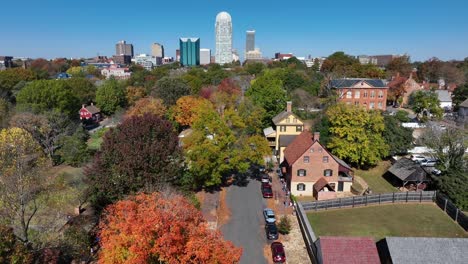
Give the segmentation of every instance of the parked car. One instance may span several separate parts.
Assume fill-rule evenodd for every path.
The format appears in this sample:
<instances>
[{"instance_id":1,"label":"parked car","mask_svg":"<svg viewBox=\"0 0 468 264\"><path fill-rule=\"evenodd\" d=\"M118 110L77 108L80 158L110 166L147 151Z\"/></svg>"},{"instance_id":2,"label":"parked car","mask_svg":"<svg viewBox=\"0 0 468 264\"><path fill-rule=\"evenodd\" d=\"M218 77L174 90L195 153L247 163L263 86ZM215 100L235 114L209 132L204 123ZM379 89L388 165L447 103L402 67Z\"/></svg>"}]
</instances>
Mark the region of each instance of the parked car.
<instances>
[{"instance_id":1,"label":"parked car","mask_svg":"<svg viewBox=\"0 0 468 264\"><path fill-rule=\"evenodd\" d=\"M263 172L267 171L266 170L265 166L261 165L263 166L259 166L259 172L263 173Z\"/></svg>"},{"instance_id":2,"label":"parked car","mask_svg":"<svg viewBox=\"0 0 468 264\"><path fill-rule=\"evenodd\" d=\"M267 239L271 240L275 240L278 239L278 230L275 223L267 223L265 226L265 230Z\"/></svg>"},{"instance_id":3,"label":"parked car","mask_svg":"<svg viewBox=\"0 0 468 264\"><path fill-rule=\"evenodd\" d=\"M266 223L275 223L276 221L275 214L273 210L269 208L265 208L263 211L264 216Z\"/></svg>"},{"instance_id":4,"label":"parked car","mask_svg":"<svg viewBox=\"0 0 468 264\"><path fill-rule=\"evenodd\" d=\"M262 184L262 192L263 198L273 198L273 193L271 185L266 185L268 183L262 183L265 184L264 187Z\"/></svg>"},{"instance_id":5,"label":"parked car","mask_svg":"<svg viewBox=\"0 0 468 264\"><path fill-rule=\"evenodd\" d=\"M261 182L264 183L270 183L271 181L271 179L269 175L264 173L261 175Z\"/></svg>"},{"instance_id":6,"label":"parked car","mask_svg":"<svg viewBox=\"0 0 468 264\"><path fill-rule=\"evenodd\" d=\"M426 159L426 157L421 155L411 155L411 160L418 162L419 162Z\"/></svg>"},{"instance_id":7,"label":"parked car","mask_svg":"<svg viewBox=\"0 0 468 264\"><path fill-rule=\"evenodd\" d=\"M430 167L434 167L436 164L437 160L433 159L425 159L421 161L420 162L421 166Z\"/></svg>"},{"instance_id":8,"label":"parked car","mask_svg":"<svg viewBox=\"0 0 468 264\"><path fill-rule=\"evenodd\" d=\"M278 242L274 242L271 244L272 258L274 263L285 263L286 261L286 257L284 248L282 243Z\"/></svg>"},{"instance_id":9,"label":"parked car","mask_svg":"<svg viewBox=\"0 0 468 264\"><path fill-rule=\"evenodd\" d=\"M441 175L442 172L440 172L442 171L434 168L431 172L432 174L437 176Z\"/></svg>"}]
</instances>

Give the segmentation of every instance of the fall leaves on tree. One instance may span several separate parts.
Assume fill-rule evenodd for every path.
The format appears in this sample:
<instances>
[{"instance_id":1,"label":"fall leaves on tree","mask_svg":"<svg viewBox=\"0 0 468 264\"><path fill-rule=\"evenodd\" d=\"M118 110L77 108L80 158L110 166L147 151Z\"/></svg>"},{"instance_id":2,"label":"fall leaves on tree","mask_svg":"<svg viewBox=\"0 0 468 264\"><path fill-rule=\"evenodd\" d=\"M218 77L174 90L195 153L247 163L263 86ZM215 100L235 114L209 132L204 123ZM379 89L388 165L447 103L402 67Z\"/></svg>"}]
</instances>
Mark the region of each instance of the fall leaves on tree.
<instances>
[{"instance_id":1,"label":"fall leaves on tree","mask_svg":"<svg viewBox=\"0 0 468 264\"><path fill-rule=\"evenodd\" d=\"M198 117L200 108L213 108L212 104L207 100L201 97L191 96L183 96L177 100L176 104L173 108L173 117L180 125L185 126L191 126Z\"/></svg>"},{"instance_id":2,"label":"fall leaves on tree","mask_svg":"<svg viewBox=\"0 0 468 264\"><path fill-rule=\"evenodd\" d=\"M106 210L100 225L100 241L102 249L99 256L99 263L105 264L110 263L158 263L158 261L166 263L209 264L238 263L242 252L242 248L236 248L231 242L223 240L219 232L208 230L200 212L181 195L162 193L154 193L150 194L139 194L111 205Z\"/></svg>"},{"instance_id":3,"label":"fall leaves on tree","mask_svg":"<svg viewBox=\"0 0 468 264\"><path fill-rule=\"evenodd\" d=\"M140 99L135 102L135 105L128 110L126 115L127 117L136 116L142 116L145 114L151 114L156 116L161 117L165 114L167 110L163 103L161 99L150 97L146 97Z\"/></svg>"}]
</instances>

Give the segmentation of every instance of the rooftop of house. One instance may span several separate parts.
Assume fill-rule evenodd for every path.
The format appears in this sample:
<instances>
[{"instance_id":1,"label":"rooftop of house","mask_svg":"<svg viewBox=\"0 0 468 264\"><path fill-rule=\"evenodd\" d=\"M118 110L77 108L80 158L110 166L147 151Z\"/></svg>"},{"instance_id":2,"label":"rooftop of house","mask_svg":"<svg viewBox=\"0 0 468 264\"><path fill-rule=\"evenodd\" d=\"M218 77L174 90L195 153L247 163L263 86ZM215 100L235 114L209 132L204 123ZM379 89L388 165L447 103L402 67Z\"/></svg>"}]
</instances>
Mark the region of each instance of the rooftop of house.
<instances>
[{"instance_id":1,"label":"rooftop of house","mask_svg":"<svg viewBox=\"0 0 468 264\"><path fill-rule=\"evenodd\" d=\"M450 94L448 90L435 90L435 91L438 96L439 101L444 102L452 102L452 100Z\"/></svg>"},{"instance_id":2,"label":"rooftop of house","mask_svg":"<svg viewBox=\"0 0 468 264\"><path fill-rule=\"evenodd\" d=\"M83 104L82 108L84 108L92 114L95 114L100 112L100 109L95 106L92 103L91 105L85 106Z\"/></svg>"},{"instance_id":3,"label":"rooftop of house","mask_svg":"<svg viewBox=\"0 0 468 264\"><path fill-rule=\"evenodd\" d=\"M467 107L468 109L468 99L466 99L466 100L462 102L459 106L462 107Z\"/></svg>"},{"instance_id":4,"label":"rooftop of house","mask_svg":"<svg viewBox=\"0 0 468 264\"><path fill-rule=\"evenodd\" d=\"M378 253L376 245L372 237L340 237L324 236L319 238L320 250L323 264L337 263L362 264L374 264L380 263L380 259Z\"/></svg>"},{"instance_id":5,"label":"rooftop of house","mask_svg":"<svg viewBox=\"0 0 468 264\"><path fill-rule=\"evenodd\" d=\"M385 241L393 263L397 264L398 263L468 263L468 238L442 238L420 237L387 237L383 240Z\"/></svg>"},{"instance_id":6,"label":"rooftop of house","mask_svg":"<svg viewBox=\"0 0 468 264\"><path fill-rule=\"evenodd\" d=\"M429 181L428 173L421 167L421 165L407 158L402 158L395 162L388 170L391 173L401 180L404 181Z\"/></svg>"},{"instance_id":7,"label":"rooftop of house","mask_svg":"<svg viewBox=\"0 0 468 264\"><path fill-rule=\"evenodd\" d=\"M364 82L373 87L378 88L387 88L387 86L383 80L379 79L356 78L355 78L346 78L342 79L335 79L331 81L331 84L332 88L350 88L354 86L360 82Z\"/></svg>"},{"instance_id":8,"label":"rooftop of house","mask_svg":"<svg viewBox=\"0 0 468 264\"><path fill-rule=\"evenodd\" d=\"M322 177L318 180L317 181L313 186L313 187L316 192L320 192L325 186L328 186L328 188L333 189L329 184L327 180L324 178Z\"/></svg>"}]
</instances>

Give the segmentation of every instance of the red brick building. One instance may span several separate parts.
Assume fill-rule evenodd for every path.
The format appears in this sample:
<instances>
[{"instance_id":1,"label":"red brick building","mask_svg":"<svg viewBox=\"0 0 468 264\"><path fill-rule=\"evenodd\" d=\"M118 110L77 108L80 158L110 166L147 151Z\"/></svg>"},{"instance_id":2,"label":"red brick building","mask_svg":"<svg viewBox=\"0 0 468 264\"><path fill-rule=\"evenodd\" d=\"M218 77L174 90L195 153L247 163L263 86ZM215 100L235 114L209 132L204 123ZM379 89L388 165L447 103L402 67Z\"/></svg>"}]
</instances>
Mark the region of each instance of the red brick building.
<instances>
[{"instance_id":1,"label":"red brick building","mask_svg":"<svg viewBox=\"0 0 468 264\"><path fill-rule=\"evenodd\" d=\"M386 106L388 87L384 81L379 79L351 78L347 78L343 79L338 79L332 80L330 84L332 89L335 89L338 95L338 101L343 102L347 104L357 105L362 106L369 110L369 109L386 110Z\"/></svg>"}]
</instances>

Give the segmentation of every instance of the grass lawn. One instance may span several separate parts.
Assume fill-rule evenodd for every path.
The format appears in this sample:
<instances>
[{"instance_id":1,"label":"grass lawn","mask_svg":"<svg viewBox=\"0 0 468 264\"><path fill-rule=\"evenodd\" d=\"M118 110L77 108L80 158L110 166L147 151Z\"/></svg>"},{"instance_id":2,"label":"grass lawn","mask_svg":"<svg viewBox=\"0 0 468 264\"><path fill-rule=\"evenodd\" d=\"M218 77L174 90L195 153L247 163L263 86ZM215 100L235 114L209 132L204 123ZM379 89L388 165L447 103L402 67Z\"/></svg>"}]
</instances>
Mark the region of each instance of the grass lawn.
<instances>
[{"instance_id":1,"label":"grass lawn","mask_svg":"<svg viewBox=\"0 0 468 264\"><path fill-rule=\"evenodd\" d=\"M325 211L307 213L308 218L317 236L371 236L377 241L387 236L422 237L468 237L468 233L466 232L448 216L434 204L390 204L388 205L373 206Z\"/></svg>"},{"instance_id":2,"label":"grass lawn","mask_svg":"<svg viewBox=\"0 0 468 264\"><path fill-rule=\"evenodd\" d=\"M382 193L397 192L398 190L386 180L383 176L391 165L390 161L381 161L377 166L371 169L367 170L363 170L355 169L354 174L364 179L367 183L371 189L374 194Z\"/></svg>"},{"instance_id":3,"label":"grass lawn","mask_svg":"<svg viewBox=\"0 0 468 264\"><path fill-rule=\"evenodd\" d=\"M88 148L92 150L99 150L101 145L103 141L103 138L104 134L110 129L107 127L105 128L103 128L97 131L92 134L91 135L88 141Z\"/></svg>"}]
</instances>

